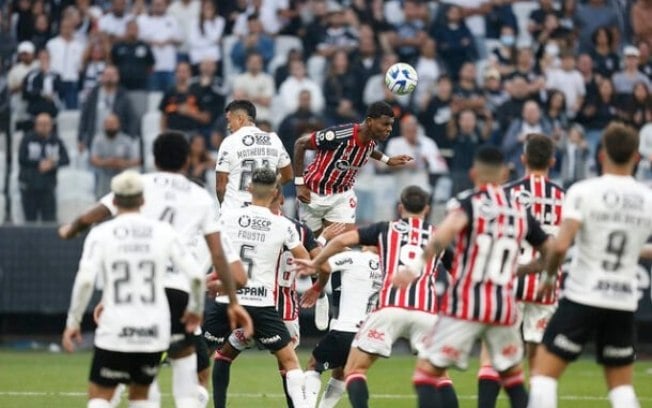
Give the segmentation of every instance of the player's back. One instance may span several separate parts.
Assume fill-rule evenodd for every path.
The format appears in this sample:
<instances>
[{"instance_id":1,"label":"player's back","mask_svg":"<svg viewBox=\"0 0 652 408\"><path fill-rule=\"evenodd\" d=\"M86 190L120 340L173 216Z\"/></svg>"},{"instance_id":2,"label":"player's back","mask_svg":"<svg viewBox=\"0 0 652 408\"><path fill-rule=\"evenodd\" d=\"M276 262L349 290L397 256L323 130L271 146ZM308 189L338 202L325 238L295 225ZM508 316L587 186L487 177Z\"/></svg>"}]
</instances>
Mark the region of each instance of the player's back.
<instances>
[{"instance_id":1,"label":"player's back","mask_svg":"<svg viewBox=\"0 0 652 408\"><path fill-rule=\"evenodd\" d=\"M363 252L359 250L350 250L332 256L328 261L330 267L333 272L338 271L340 275L339 300L338 315L331 325L332 330L351 332L356 332L368 314L376 308L378 300L379 291L382 285L383 274L381 269L379 256L372 252Z\"/></svg>"},{"instance_id":2,"label":"player's back","mask_svg":"<svg viewBox=\"0 0 652 408\"><path fill-rule=\"evenodd\" d=\"M244 126L223 140L219 150L216 171L228 173L228 181L222 207L223 211L239 208L246 204L251 202L251 195L247 190L253 171L260 167L269 167L276 170L290 165L290 158L277 134L265 132L254 126Z\"/></svg>"},{"instance_id":3,"label":"player's back","mask_svg":"<svg viewBox=\"0 0 652 408\"><path fill-rule=\"evenodd\" d=\"M91 250L91 258L101 272L97 284L103 288L102 302L105 307L99 321L95 342L98 347L116 351L159 351L168 348L170 330L169 308L164 289L166 271L171 259L171 251L175 250L184 251L172 246L176 245L181 246L177 236L170 226L137 213L122 215L98 226L89 233L89 245L96 245ZM92 255L93 251L100 251L97 257Z\"/></svg>"},{"instance_id":4,"label":"player's back","mask_svg":"<svg viewBox=\"0 0 652 408\"><path fill-rule=\"evenodd\" d=\"M652 232L652 190L628 176L604 175L603 176L574 184L568 191L563 211L565 218L581 221L581 226L575 238L576 255L571 264L564 288L563 295L573 301L593 306L632 311L637 308L637 263L640 251Z\"/></svg>"}]
</instances>

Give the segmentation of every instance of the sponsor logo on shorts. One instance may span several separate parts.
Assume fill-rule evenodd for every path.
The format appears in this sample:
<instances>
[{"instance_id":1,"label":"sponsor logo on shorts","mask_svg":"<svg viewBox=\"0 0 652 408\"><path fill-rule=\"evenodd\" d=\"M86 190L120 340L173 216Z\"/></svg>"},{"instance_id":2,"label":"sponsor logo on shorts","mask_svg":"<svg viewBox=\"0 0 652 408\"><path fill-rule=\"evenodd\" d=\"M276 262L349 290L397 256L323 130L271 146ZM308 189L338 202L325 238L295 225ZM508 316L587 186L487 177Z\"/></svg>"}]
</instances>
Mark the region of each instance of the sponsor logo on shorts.
<instances>
[{"instance_id":1,"label":"sponsor logo on shorts","mask_svg":"<svg viewBox=\"0 0 652 408\"><path fill-rule=\"evenodd\" d=\"M261 338L259 339L260 343L267 345L279 342L281 341L281 337L278 335L273 335L275 336L265 338Z\"/></svg>"},{"instance_id":2,"label":"sponsor logo on shorts","mask_svg":"<svg viewBox=\"0 0 652 408\"><path fill-rule=\"evenodd\" d=\"M356 208L357 204L357 200L353 197L349 199L349 206L352 208Z\"/></svg>"},{"instance_id":3,"label":"sponsor logo on shorts","mask_svg":"<svg viewBox=\"0 0 652 408\"><path fill-rule=\"evenodd\" d=\"M367 335L367 337L372 340L383 341L384 341L384 339L385 333L375 329L370 329Z\"/></svg>"},{"instance_id":4,"label":"sponsor logo on shorts","mask_svg":"<svg viewBox=\"0 0 652 408\"><path fill-rule=\"evenodd\" d=\"M508 358L516 356L519 350L519 346L512 344L511 344L501 349L501 353L504 357L508 357Z\"/></svg>"},{"instance_id":5,"label":"sponsor logo on shorts","mask_svg":"<svg viewBox=\"0 0 652 408\"><path fill-rule=\"evenodd\" d=\"M582 349L582 346L572 341L562 334L558 334L553 340L553 344L560 349L572 353L580 353Z\"/></svg>"},{"instance_id":6,"label":"sponsor logo on shorts","mask_svg":"<svg viewBox=\"0 0 652 408\"><path fill-rule=\"evenodd\" d=\"M454 347L449 345L442 346L441 353L449 359L454 360L458 360L460 357L461 353L458 349Z\"/></svg>"},{"instance_id":7,"label":"sponsor logo on shorts","mask_svg":"<svg viewBox=\"0 0 652 408\"><path fill-rule=\"evenodd\" d=\"M204 333L204 338L208 340L209 341L219 343L223 343L225 339L224 337L217 337L211 334L210 332L206 331Z\"/></svg>"},{"instance_id":8,"label":"sponsor logo on shorts","mask_svg":"<svg viewBox=\"0 0 652 408\"><path fill-rule=\"evenodd\" d=\"M621 347L605 346L602 353L603 357L614 358L624 358L632 356L634 353L633 347Z\"/></svg>"},{"instance_id":9,"label":"sponsor logo on shorts","mask_svg":"<svg viewBox=\"0 0 652 408\"><path fill-rule=\"evenodd\" d=\"M100 375L102 378L111 379L130 379L130 376L128 372L113 370L109 368L103 367L100 370Z\"/></svg>"},{"instance_id":10,"label":"sponsor logo on shorts","mask_svg":"<svg viewBox=\"0 0 652 408\"><path fill-rule=\"evenodd\" d=\"M152 366L143 366L141 367L141 371L146 375L150 377L155 377L157 374L159 370L159 367L156 365Z\"/></svg>"},{"instance_id":11,"label":"sponsor logo on shorts","mask_svg":"<svg viewBox=\"0 0 652 408\"><path fill-rule=\"evenodd\" d=\"M142 338L159 338L158 329L157 325L149 327L134 327L130 326L124 327L122 329L118 335L118 337L123 338L139 337Z\"/></svg>"},{"instance_id":12,"label":"sponsor logo on shorts","mask_svg":"<svg viewBox=\"0 0 652 408\"><path fill-rule=\"evenodd\" d=\"M542 319L537 320L535 327L537 331L544 331L547 326L549 319L545 318L540 318Z\"/></svg>"}]
</instances>

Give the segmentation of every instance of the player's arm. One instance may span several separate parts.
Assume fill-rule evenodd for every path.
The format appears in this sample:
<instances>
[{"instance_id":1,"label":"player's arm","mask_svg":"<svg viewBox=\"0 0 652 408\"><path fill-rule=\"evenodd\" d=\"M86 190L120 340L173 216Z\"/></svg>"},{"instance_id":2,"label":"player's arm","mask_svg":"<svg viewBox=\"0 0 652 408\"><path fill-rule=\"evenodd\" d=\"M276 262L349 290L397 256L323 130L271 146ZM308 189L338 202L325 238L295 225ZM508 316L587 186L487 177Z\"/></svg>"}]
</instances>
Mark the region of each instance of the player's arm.
<instances>
[{"instance_id":1,"label":"player's arm","mask_svg":"<svg viewBox=\"0 0 652 408\"><path fill-rule=\"evenodd\" d=\"M216 195L219 202L221 205L223 203L231 167L232 156L234 151L229 145L229 139L227 138L221 143L218 153L218 157L215 168L216 174Z\"/></svg>"},{"instance_id":2,"label":"player's arm","mask_svg":"<svg viewBox=\"0 0 652 408\"><path fill-rule=\"evenodd\" d=\"M58 234L60 238L65 240L73 238L93 225L108 219L112 216L111 211L103 203L97 203L95 206L79 216L72 222L68 224L61 225L58 230Z\"/></svg>"},{"instance_id":3,"label":"player's arm","mask_svg":"<svg viewBox=\"0 0 652 408\"><path fill-rule=\"evenodd\" d=\"M294 172L291 164L288 164L288 165L279 169L279 173L280 177L279 179L280 183L284 185L285 184L292 180L294 176Z\"/></svg>"},{"instance_id":4,"label":"player's arm","mask_svg":"<svg viewBox=\"0 0 652 408\"><path fill-rule=\"evenodd\" d=\"M174 232L170 250L170 257L175 268L183 272L189 280L189 284L190 290L188 304L183 319L186 324L186 331L193 332L201 322L204 308L205 290L203 273L200 267L190 253L183 246L175 232Z\"/></svg>"},{"instance_id":5,"label":"player's arm","mask_svg":"<svg viewBox=\"0 0 652 408\"><path fill-rule=\"evenodd\" d=\"M247 282L247 276L242 264L231 247L230 242L219 232L215 232L204 236L210 252L213 266L218 275L223 287L224 294L228 296L230 303L237 305L236 288L240 288L245 286ZM228 251L228 256L225 255Z\"/></svg>"},{"instance_id":6,"label":"player's arm","mask_svg":"<svg viewBox=\"0 0 652 408\"><path fill-rule=\"evenodd\" d=\"M220 205L223 203L227 185L228 181L229 173L218 171L216 173L216 195Z\"/></svg>"},{"instance_id":7,"label":"player's arm","mask_svg":"<svg viewBox=\"0 0 652 408\"><path fill-rule=\"evenodd\" d=\"M439 257L449 246L453 241L457 234L463 230L467 225L469 220L468 215L463 211L458 209L449 212L437 229L424 249L424 252L421 261L424 262L429 262L431 259Z\"/></svg>"},{"instance_id":8,"label":"player's arm","mask_svg":"<svg viewBox=\"0 0 652 408\"><path fill-rule=\"evenodd\" d=\"M293 166L295 178L295 183L297 190L297 197L302 203L310 203L310 190L305 186L303 178L305 150L315 150L317 147L315 141L315 133L301 135L296 141L294 147L294 159Z\"/></svg>"},{"instance_id":9,"label":"player's arm","mask_svg":"<svg viewBox=\"0 0 652 408\"><path fill-rule=\"evenodd\" d=\"M356 245L360 242L360 239L358 230L351 230L332 239L313 260L295 259L296 266L296 270L299 275L311 275L318 271L322 266L331 256L344 250L345 248Z\"/></svg>"},{"instance_id":10,"label":"player's arm","mask_svg":"<svg viewBox=\"0 0 652 408\"><path fill-rule=\"evenodd\" d=\"M645 244L641 249L639 257L642 259L648 260L652 259L652 244Z\"/></svg>"},{"instance_id":11,"label":"player's arm","mask_svg":"<svg viewBox=\"0 0 652 408\"><path fill-rule=\"evenodd\" d=\"M403 154L390 157L381 152L377 150L374 150L370 157L387 165L391 167L397 166L401 166L406 164L413 159L411 156Z\"/></svg>"},{"instance_id":12,"label":"player's arm","mask_svg":"<svg viewBox=\"0 0 652 408\"><path fill-rule=\"evenodd\" d=\"M567 218L562 221L556 240L551 240L548 253L545 259L544 273L552 279L556 278L557 272L562 264L568 250L572 245L574 239L582 225L580 221L575 219Z\"/></svg>"}]
</instances>

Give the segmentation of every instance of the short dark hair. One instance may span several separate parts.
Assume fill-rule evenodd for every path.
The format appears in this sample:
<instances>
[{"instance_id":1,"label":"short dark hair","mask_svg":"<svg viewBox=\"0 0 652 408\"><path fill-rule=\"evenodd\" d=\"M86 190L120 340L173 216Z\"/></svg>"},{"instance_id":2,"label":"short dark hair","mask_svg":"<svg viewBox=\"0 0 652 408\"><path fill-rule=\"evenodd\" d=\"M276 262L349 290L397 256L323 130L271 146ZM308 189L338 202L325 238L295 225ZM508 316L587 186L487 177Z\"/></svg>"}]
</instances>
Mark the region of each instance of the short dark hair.
<instances>
[{"instance_id":1,"label":"short dark hair","mask_svg":"<svg viewBox=\"0 0 652 408\"><path fill-rule=\"evenodd\" d=\"M638 152L639 144L639 137L637 132L633 128L621 123L611 122L605 130L602 137L602 145L610 159L616 164L625 164Z\"/></svg>"},{"instance_id":2,"label":"short dark hair","mask_svg":"<svg viewBox=\"0 0 652 408\"><path fill-rule=\"evenodd\" d=\"M542 134L532 133L527 135L526 134L525 155L525 159L528 167L534 170L546 170L550 166L550 162L554 155L554 145L552 139Z\"/></svg>"},{"instance_id":3,"label":"short dark hair","mask_svg":"<svg viewBox=\"0 0 652 408\"><path fill-rule=\"evenodd\" d=\"M190 148L189 143L186 137L183 133L174 131L168 131L160 134L155 140L153 146L153 152L156 165L160 170L177 172L182 169L188 159Z\"/></svg>"},{"instance_id":4,"label":"short dark hair","mask_svg":"<svg viewBox=\"0 0 652 408\"><path fill-rule=\"evenodd\" d=\"M232 112L238 110L244 111L254 122L256 118L256 109L253 103L247 100L240 99L238 100L234 100L229 103L225 108L225 112Z\"/></svg>"},{"instance_id":5,"label":"short dark hair","mask_svg":"<svg viewBox=\"0 0 652 408\"><path fill-rule=\"evenodd\" d=\"M124 195L114 195L114 200L116 207L127 209L133 209L141 207L143 203L142 199L144 194L140 193L139 194L126 196Z\"/></svg>"},{"instance_id":6,"label":"short dark hair","mask_svg":"<svg viewBox=\"0 0 652 408\"><path fill-rule=\"evenodd\" d=\"M371 104L367 109L366 116L370 118L379 118L382 116L394 117L394 113L392 107L387 103L383 101L379 101Z\"/></svg>"},{"instance_id":7,"label":"short dark hair","mask_svg":"<svg viewBox=\"0 0 652 408\"><path fill-rule=\"evenodd\" d=\"M496 147L486 145L479 148L476 152L474 158L474 162L490 166L498 167L504 164L504 156L500 149Z\"/></svg>"},{"instance_id":8,"label":"short dark hair","mask_svg":"<svg viewBox=\"0 0 652 408\"><path fill-rule=\"evenodd\" d=\"M419 187L414 185L412 185L403 189L400 197L400 201L406 211L415 214L421 213L429 203L429 195L426 191Z\"/></svg>"},{"instance_id":9,"label":"short dark hair","mask_svg":"<svg viewBox=\"0 0 652 408\"><path fill-rule=\"evenodd\" d=\"M276 186L277 182L277 177L276 173L272 168L265 166L254 169L253 173L252 171L251 184L256 184L268 186Z\"/></svg>"}]
</instances>

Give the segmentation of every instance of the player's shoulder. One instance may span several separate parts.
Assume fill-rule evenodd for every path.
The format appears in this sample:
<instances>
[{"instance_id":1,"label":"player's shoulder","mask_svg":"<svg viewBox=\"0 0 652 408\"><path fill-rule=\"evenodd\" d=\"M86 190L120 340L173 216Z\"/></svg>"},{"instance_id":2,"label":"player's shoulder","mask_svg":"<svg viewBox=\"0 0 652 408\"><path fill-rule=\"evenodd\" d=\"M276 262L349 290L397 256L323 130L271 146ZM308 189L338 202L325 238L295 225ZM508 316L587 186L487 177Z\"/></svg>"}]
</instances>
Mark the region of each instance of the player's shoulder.
<instances>
[{"instance_id":1,"label":"player's shoulder","mask_svg":"<svg viewBox=\"0 0 652 408\"><path fill-rule=\"evenodd\" d=\"M318 131L314 134L318 141L324 141L331 142L337 140L342 140L352 138L356 130L358 125L355 123L349 123L347 124L343 124L330 127Z\"/></svg>"},{"instance_id":2,"label":"player's shoulder","mask_svg":"<svg viewBox=\"0 0 652 408\"><path fill-rule=\"evenodd\" d=\"M474 197L485 194L481 191L476 189L469 189L458 193L454 197L450 198L446 204L446 210L449 211L455 210L461 208L463 204L470 202Z\"/></svg>"}]
</instances>

